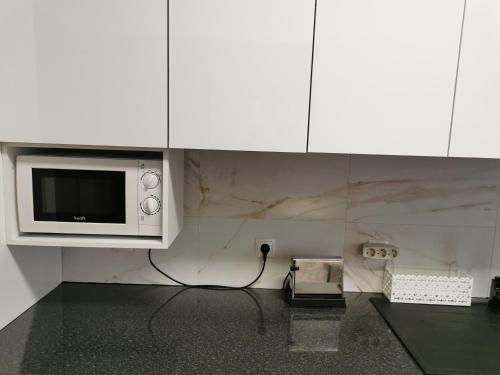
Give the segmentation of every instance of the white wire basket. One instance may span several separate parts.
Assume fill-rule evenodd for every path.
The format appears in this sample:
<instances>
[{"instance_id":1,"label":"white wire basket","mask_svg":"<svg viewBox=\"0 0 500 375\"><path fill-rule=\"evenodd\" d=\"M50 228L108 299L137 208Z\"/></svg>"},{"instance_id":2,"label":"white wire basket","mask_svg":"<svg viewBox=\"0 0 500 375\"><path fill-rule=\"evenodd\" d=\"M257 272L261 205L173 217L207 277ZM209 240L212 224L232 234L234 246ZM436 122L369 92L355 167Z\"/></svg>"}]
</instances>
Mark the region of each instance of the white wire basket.
<instances>
[{"instance_id":1,"label":"white wire basket","mask_svg":"<svg viewBox=\"0 0 500 375\"><path fill-rule=\"evenodd\" d=\"M441 305L470 306L472 296L473 278L460 269L455 265L444 268L422 268L401 266L397 266L392 262L387 262L384 274L383 283L383 293L391 302L402 303L428 304Z\"/></svg>"}]
</instances>

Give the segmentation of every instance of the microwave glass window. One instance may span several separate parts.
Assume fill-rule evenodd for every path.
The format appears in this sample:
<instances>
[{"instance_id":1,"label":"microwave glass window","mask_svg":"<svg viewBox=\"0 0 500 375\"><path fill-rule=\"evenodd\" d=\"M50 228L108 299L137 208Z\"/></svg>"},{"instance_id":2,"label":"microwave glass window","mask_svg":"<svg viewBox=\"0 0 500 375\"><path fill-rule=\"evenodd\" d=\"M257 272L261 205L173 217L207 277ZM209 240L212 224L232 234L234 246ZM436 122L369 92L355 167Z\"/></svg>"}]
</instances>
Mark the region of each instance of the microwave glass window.
<instances>
[{"instance_id":1,"label":"microwave glass window","mask_svg":"<svg viewBox=\"0 0 500 375\"><path fill-rule=\"evenodd\" d=\"M125 223L125 172L115 171L104 171L57 169L32 169L34 216L34 221L79 222L106 223Z\"/></svg>"}]
</instances>

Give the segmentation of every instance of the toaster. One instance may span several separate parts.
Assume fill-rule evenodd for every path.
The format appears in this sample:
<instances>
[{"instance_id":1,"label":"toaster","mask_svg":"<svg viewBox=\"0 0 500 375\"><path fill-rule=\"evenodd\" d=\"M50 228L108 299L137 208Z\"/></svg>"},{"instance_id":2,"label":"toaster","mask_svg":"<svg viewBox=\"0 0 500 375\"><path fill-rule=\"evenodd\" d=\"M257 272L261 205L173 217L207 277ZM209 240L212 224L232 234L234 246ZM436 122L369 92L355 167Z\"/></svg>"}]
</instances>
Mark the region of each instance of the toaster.
<instances>
[{"instance_id":1,"label":"toaster","mask_svg":"<svg viewBox=\"0 0 500 375\"><path fill-rule=\"evenodd\" d=\"M298 307L336 307L345 308L346 306L343 294L343 277L344 261L342 257L338 256L320 256L316 257L292 257L291 262L290 271L284 283L284 288L287 292L288 300L291 306Z\"/></svg>"}]
</instances>

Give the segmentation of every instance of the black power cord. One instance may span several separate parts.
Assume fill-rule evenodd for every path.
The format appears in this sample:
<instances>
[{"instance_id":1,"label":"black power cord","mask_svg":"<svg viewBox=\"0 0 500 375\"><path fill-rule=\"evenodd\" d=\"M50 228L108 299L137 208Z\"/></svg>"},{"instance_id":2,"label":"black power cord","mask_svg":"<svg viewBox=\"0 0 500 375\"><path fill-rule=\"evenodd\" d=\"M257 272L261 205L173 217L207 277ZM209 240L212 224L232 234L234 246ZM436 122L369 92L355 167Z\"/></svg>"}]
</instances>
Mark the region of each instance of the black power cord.
<instances>
[{"instance_id":1,"label":"black power cord","mask_svg":"<svg viewBox=\"0 0 500 375\"><path fill-rule=\"evenodd\" d=\"M270 250L270 246L268 244L264 244L259 248L262 253L263 259L262 267L258 275L254 280L247 284L242 286L229 286L209 284L188 284L180 281L172 277L165 272L160 269L153 261L151 255L152 250L148 248L148 258L150 263L153 268L166 277L172 281L182 286L189 288L211 289L216 290L234 290L245 289L251 286L259 280L265 269L266 264L267 260L267 256Z\"/></svg>"},{"instance_id":2,"label":"black power cord","mask_svg":"<svg viewBox=\"0 0 500 375\"><path fill-rule=\"evenodd\" d=\"M286 290L287 286L289 286L289 281L293 280L292 279L292 274L290 270L286 276L283 281L282 288L284 290Z\"/></svg>"}]
</instances>

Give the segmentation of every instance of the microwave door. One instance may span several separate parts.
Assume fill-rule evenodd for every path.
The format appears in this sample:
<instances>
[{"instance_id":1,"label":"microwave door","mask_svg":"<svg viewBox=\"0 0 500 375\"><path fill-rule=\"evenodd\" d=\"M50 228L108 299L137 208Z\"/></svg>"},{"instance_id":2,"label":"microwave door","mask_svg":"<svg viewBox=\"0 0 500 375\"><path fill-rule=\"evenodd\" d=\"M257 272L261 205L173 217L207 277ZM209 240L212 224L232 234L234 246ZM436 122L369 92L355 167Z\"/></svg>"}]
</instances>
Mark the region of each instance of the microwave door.
<instances>
[{"instance_id":1,"label":"microwave door","mask_svg":"<svg viewBox=\"0 0 500 375\"><path fill-rule=\"evenodd\" d=\"M100 223L126 224L125 201L125 171L105 171L32 168L33 194L33 205L34 221L63 222Z\"/></svg>"},{"instance_id":2,"label":"microwave door","mask_svg":"<svg viewBox=\"0 0 500 375\"><path fill-rule=\"evenodd\" d=\"M26 233L96 234L109 235L138 235L137 193L138 175L138 161L127 159L51 157L51 156L25 155L18 156L16 169L17 199L20 231Z\"/></svg>"}]
</instances>

